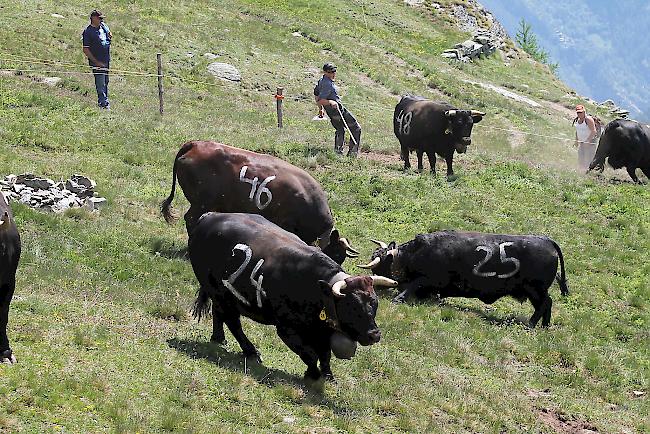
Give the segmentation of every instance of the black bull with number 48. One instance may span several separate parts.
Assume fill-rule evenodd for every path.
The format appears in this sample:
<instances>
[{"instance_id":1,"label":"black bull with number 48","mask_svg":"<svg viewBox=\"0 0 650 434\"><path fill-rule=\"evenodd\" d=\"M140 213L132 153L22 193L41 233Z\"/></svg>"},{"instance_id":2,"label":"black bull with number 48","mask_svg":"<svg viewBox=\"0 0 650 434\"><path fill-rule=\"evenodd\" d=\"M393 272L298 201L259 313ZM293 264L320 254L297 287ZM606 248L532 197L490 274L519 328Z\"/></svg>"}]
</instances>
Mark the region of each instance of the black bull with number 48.
<instances>
[{"instance_id":1,"label":"black bull with number 48","mask_svg":"<svg viewBox=\"0 0 650 434\"><path fill-rule=\"evenodd\" d=\"M259 214L286 230L295 234L309 245L317 241L323 252L340 264L348 257L355 257L359 254L333 227L334 223L326 194L318 182L305 171L271 155L261 154L211 141L191 141L182 145L174 160L172 188L169 197L162 202L161 211L166 221L171 224L176 218L171 209L177 180L191 206L185 215L186 228L189 236L201 214L209 211L255 213Z\"/></svg>"},{"instance_id":2,"label":"black bull with number 48","mask_svg":"<svg viewBox=\"0 0 650 434\"><path fill-rule=\"evenodd\" d=\"M541 318L543 327L550 324L552 300L547 291L554 280L558 281L562 295L568 295L563 255L557 243L548 237L528 235L502 235L471 232L441 231L436 233L418 235L412 240L398 246L393 241L389 244L374 240L379 246L373 254L370 263L361 267L372 269L373 273L394 279L399 282L399 294L393 301L402 302L413 293L418 296L437 295L441 297L460 297L477 298L490 305L503 296L510 296L522 302L529 299L535 309L529 324L533 328ZM561 275L557 275L558 258L561 266Z\"/></svg>"},{"instance_id":3,"label":"black bull with number 48","mask_svg":"<svg viewBox=\"0 0 650 434\"><path fill-rule=\"evenodd\" d=\"M453 176L453 159L454 151L464 154L471 143L471 135L473 124L480 122L485 113L472 110L460 110L445 102L433 102L422 97L404 96L397 105L394 112L394 132L401 145L401 157L404 161L404 170L410 168L409 151L416 150L418 161L418 170L423 171L423 153L427 154L431 169L431 173L435 174L436 153L446 160L448 177Z\"/></svg>"},{"instance_id":4,"label":"black bull with number 48","mask_svg":"<svg viewBox=\"0 0 650 434\"><path fill-rule=\"evenodd\" d=\"M293 234L286 231L259 215L235 213L226 214L210 212L201 217L189 239L189 257L200 287L194 311L195 316L200 317L208 312L212 300L213 328L212 341L219 343L226 342L222 323L226 324L247 357L259 358L259 352L242 331L240 314L260 323L274 325L280 338L307 365L306 378L317 379L322 376L333 380L330 364L331 350L340 358L351 358L358 342L365 346L377 343L382 335L374 320L379 303L373 286L394 286L398 283L383 276L350 276L335 262L315 247L309 246ZM320 360L320 371L317 365Z\"/></svg>"}]
</instances>

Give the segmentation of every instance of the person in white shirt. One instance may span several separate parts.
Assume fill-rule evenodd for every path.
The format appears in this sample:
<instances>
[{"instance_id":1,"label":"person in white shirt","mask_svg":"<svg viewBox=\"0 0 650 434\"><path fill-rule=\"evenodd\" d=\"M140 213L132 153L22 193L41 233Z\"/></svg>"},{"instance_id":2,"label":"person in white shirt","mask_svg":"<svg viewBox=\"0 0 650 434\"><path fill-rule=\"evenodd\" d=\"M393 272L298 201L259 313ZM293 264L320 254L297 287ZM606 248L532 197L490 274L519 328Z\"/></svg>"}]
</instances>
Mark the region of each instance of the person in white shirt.
<instances>
[{"instance_id":1,"label":"person in white shirt","mask_svg":"<svg viewBox=\"0 0 650 434\"><path fill-rule=\"evenodd\" d=\"M587 115L583 105L576 105L576 111L577 119L575 123L576 134L575 143L578 149L578 169L584 173L588 170L589 166L595 155L596 149L596 142L597 132L594 119L590 116Z\"/></svg>"}]
</instances>

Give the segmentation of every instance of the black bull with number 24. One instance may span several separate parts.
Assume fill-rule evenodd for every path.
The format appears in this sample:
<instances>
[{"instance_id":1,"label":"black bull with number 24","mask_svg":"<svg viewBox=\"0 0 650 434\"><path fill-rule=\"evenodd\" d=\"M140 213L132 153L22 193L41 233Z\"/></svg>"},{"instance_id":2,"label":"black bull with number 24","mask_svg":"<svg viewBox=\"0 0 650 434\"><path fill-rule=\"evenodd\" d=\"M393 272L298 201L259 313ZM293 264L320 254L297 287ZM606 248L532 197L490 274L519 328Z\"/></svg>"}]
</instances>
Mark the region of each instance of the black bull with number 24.
<instances>
[{"instance_id":1,"label":"black bull with number 24","mask_svg":"<svg viewBox=\"0 0 650 434\"><path fill-rule=\"evenodd\" d=\"M397 105L394 112L394 132L401 145L401 157L404 161L404 169L410 169L409 150L416 150L418 161L418 170L423 171L423 153L427 154L431 169L431 173L435 175L436 153L446 160L448 177L453 175L453 159L454 151L464 154L471 143L471 135L473 124L480 122L485 114L474 110L460 110L445 102L433 102L422 97L404 96Z\"/></svg>"},{"instance_id":2,"label":"black bull with number 24","mask_svg":"<svg viewBox=\"0 0 650 434\"><path fill-rule=\"evenodd\" d=\"M552 300L547 291L554 280L558 281L562 295L568 295L563 256L558 243L547 237L529 235L525 236L488 234L471 232L442 231L429 234L419 234L412 240L398 246L393 241L389 244L374 240L380 246L373 254L370 263L361 267L372 269L373 273L398 280L400 293L393 301L402 302L411 294L422 296L436 294L440 297L460 297L477 298L490 305L503 296L511 296L520 301L530 300L535 309L529 324L533 328L541 318L543 327L550 324ZM561 275L557 275L558 258L561 266Z\"/></svg>"},{"instance_id":3,"label":"black bull with number 24","mask_svg":"<svg viewBox=\"0 0 650 434\"><path fill-rule=\"evenodd\" d=\"M194 312L199 318L208 312L212 300L213 326L212 342L225 343L224 322L238 342L245 356L259 358L259 353L243 332L240 321L240 314L260 323L275 325L279 338L307 364L306 378L317 379L322 375L329 379L333 379L330 367L331 350L336 343L330 339L335 335L351 344L372 345L380 340L381 333L375 322L378 302L373 285L396 286L396 282L381 276L350 276L335 262L315 247L309 246L297 237L258 215L237 213L225 214L211 212L202 215L189 239L189 257L200 287ZM341 357L335 350L337 357L348 358L352 355Z\"/></svg>"},{"instance_id":4,"label":"black bull with number 24","mask_svg":"<svg viewBox=\"0 0 650 434\"><path fill-rule=\"evenodd\" d=\"M182 145L174 160L172 188L169 197L162 202L161 211L166 221L171 224L176 218L170 209L175 192L176 178L191 206L185 215L186 228L189 236L201 214L209 211L253 213L260 214L284 229L295 234L309 245L317 241L323 252L340 264L348 257L357 257L359 252L353 249L347 239L340 237L338 231L333 228L334 223L326 194L318 182L305 171L271 155L261 154L211 141L191 141Z\"/></svg>"}]
</instances>

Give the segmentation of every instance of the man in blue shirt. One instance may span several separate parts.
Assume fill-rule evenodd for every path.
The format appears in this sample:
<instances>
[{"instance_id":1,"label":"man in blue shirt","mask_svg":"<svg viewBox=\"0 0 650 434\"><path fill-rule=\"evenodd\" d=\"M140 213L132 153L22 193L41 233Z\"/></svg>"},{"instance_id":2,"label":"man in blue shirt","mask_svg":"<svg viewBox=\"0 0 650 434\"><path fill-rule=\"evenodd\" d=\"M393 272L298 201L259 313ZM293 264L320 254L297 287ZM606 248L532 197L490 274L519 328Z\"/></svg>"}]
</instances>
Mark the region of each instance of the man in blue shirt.
<instances>
[{"instance_id":1,"label":"man in blue shirt","mask_svg":"<svg viewBox=\"0 0 650 434\"><path fill-rule=\"evenodd\" d=\"M349 142L348 156L356 157L358 153L360 144L361 127L354 116L342 105L336 85L334 83L337 67L331 63L326 63L323 67L323 76L318 82L314 90L314 94L316 102L319 106L324 108L330 119L332 126L336 129L335 138L335 152L339 154L343 154L344 139L346 124L352 136Z\"/></svg>"},{"instance_id":2,"label":"man in blue shirt","mask_svg":"<svg viewBox=\"0 0 650 434\"><path fill-rule=\"evenodd\" d=\"M107 25L103 22L104 18L104 14L97 10L93 10L90 15L90 24L84 31L82 35L83 43L83 51L86 56L93 71L98 99L98 104L100 108L110 110L110 106L108 98L109 69L110 61L110 46L112 35Z\"/></svg>"}]
</instances>

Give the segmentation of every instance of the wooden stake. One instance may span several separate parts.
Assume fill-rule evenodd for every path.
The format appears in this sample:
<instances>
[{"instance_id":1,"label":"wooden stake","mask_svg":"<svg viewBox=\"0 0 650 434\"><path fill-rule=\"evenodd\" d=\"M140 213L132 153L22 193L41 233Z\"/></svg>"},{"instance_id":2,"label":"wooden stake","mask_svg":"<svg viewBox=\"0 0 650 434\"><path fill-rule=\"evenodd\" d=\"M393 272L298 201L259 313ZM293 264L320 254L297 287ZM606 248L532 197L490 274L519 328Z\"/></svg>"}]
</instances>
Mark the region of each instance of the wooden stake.
<instances>
[{"instance_id":1,"label":"wooden stake","mask_svg":"<svg viewBox=\"0 0 650 434\"><path fill-rule=\"evenodd\" d=\"M277 107L278 128L283 128L283 114L282 110L283 106L283 98L284 100L283 91L283 87L278 87L275 95Z\"/></svg>"},{"instance_id":2,"label":"wooden stake","mask_svg":"<svg viewBox=\"0 0 650 434\"><path fill-rule=\"evenodd\" d=\"M157 57L158 77L158 81L159 103L159 110L161 115L163 115L163 97L162 66L161 53L157 53Z\"/></svg>"}]
</instances>

